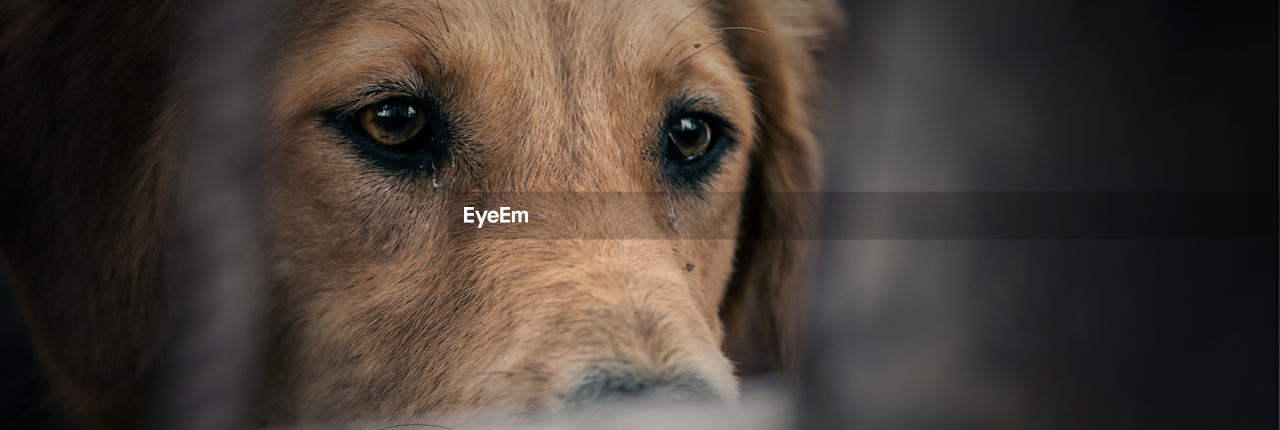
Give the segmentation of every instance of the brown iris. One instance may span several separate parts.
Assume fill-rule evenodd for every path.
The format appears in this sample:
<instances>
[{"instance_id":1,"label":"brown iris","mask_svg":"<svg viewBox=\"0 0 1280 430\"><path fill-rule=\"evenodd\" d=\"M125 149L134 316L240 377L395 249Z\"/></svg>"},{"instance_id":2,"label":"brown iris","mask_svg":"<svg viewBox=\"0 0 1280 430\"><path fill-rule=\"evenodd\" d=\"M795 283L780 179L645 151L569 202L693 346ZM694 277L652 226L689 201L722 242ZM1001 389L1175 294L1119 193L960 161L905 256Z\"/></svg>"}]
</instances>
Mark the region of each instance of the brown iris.
<instances>
[{"instance_id":1,"label":"brown iris","mask_svg":"<svg viewBox=\"0 0 1280 430\"><path fill-rule=\"evenodd\" d=\"M690 159L696 157L706 151L712 140L712 129L704 120L694 117L680 117L668 127L668 139L670 143L683 159Z\"/></svg>"},{"instance_id":2,"label":"brown iris","mask_svg":"<svg viewBox=\"0 0 1280 430\"><path fill-rule=\"evenodd\" d=\"M394 100L362 108L358 113L359 124L367 135L380 144L392 147L404 144L414 138L424 127L426 120L424 113L419 107L407 101Z\"/></svg>"}]
</instances>

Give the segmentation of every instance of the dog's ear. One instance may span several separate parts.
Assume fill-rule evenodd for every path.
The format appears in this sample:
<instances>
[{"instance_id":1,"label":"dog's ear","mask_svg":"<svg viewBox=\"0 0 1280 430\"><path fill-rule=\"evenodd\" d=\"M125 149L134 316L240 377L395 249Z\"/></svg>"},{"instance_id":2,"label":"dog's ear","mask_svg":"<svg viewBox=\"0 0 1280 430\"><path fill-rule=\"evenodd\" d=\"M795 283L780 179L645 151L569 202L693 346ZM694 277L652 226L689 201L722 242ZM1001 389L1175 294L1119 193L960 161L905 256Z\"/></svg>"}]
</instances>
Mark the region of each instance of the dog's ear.
<instances>
[{"instance_id":1,"label":"dog's ear","mask_svg":"<svg viewBox=\"0 0 1280 430\"><path fill-rule=\"evenodd\" d=\"M22 309L23 319L41 363L40 372L50 380L56 393L47 404L66 407L80 424L94 428L136 428L145 423L140 420L151 382L150 369L160 351L165 324L163 277L170 197L169 148L158 141L148 143L161 103L167 74L174 6L163 0L151 0L117 4L77 4L57 2L12 2L0 8L0 124L0 226L0 271Z\"/></svg>"},{"instance_id":2,"label":"dog's ear","mask_svg":"<svg viewBox=\"0 0 1280 430\"><path fill-rule=\"evenodd\" d=\"M757 143L751 158L752 164L735 264L735 272L720 311L727 331L725 351L738 365L739 375L773 371L795 371L801 333L801 286L809 231L813 226L814 206L811 192L816 190L820 179L817 145L811 127L810 100L818 81L817 58L827 35L836 29L843 16L833 2L826 0L724 0L719 9L727 26L753 28L761 32L735 32L727 42L750 83L756 101Z\"/></svg>"}]
</instances>

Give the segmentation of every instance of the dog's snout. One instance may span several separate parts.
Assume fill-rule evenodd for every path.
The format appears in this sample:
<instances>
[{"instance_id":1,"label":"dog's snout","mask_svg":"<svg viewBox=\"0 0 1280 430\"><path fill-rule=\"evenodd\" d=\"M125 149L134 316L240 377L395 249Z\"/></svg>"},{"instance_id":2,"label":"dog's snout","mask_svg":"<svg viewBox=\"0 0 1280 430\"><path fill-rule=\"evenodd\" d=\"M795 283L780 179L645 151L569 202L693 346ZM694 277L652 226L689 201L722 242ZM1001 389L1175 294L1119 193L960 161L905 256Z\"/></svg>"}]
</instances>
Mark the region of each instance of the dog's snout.
<instances>
[{"instance_id":1,"label":"dog's snout","mask_svg":"<svg viewBox=\"0 0 1280 430\"><path fill-rule=\"evenodd\" d=\"M564 397L563 403L566 410L582 410L605 405L634 400L665 402L698 401L712 401L721 398L708 382L701 377L690 375L646 375L630 372L595 372L582 379L583 383L574 391Z\"/></svg>"}]
</instances>

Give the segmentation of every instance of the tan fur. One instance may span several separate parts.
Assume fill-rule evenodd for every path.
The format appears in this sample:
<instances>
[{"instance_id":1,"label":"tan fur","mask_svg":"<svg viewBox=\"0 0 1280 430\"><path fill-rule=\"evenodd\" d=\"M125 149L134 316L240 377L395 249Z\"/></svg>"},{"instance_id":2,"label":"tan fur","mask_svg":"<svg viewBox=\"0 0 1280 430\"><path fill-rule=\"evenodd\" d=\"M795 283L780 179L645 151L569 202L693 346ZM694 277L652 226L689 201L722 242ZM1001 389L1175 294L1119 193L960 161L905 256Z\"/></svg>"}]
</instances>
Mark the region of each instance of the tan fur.
<instances>
[{"instance_id":1,"label":"tan fur","mask_svg":"<svg viewBox=\"0 0 1280 430\"><path fill-rule=\"evenodd\" d=\"M816 151L806 105L816 78L813 50L834 15L831 5L799 1L557 1L317 2L282 6L275 34L284 35L273 69L268 190L273 295L272 340L265 418L269 423L538 414L554 410L587 373L614 368L654 376L703 377L723 399L737 397L733 360L788 367L795 361L803 248L797 240L809 227L808 205L793 192L816 187ZM41 230L59 249L28 257L23 250L38 246L19 226L40 215L19 210L4 217L3 256L45 359L61 391L93 421L138 411L113 404L106 384L124 377L128 396L138 398L157 344L159 281L163 251L154 246L122 247L130 238L163 244L170 164L166 141L178 119L166 117L146 147L140 126L100 137L137 156L113 158L101 168L128 171L103 204L125 212L105 220L80 218ZM430 180L386 176L361 160L322 119L327 109L352 101L381 78L423 83L447 109L459 144ZM706 186L706 198L662 197L669 188L651 153L667 104L681 92L712 99L741 133L738 144ZM92 182L82 172L6 164L5 209L76 205ZM6 91L25 75L20 62L35 54L27 48L42 14L6 12L3 40ZM517 208L544 215L512 239L497 229L454 229L464 205ZM13 120L49 121L6 106L5 150L18 145L23 156L37 160L42 138L10 129ZM115 112L89 111L81 124L118 119ZM134 327L124 343L117 340L106 321ZM591 240L573 232L601 230L622 238ZM50 157L65 160L79 155L55 144ZM574 197L596 192L635 192L602 199ZM44 175L71 188L41 190ZM86 332L72 347L59 342L73 332ZM180 112L181 91L173 91L171 112ZM753 351L762 345L775 351L768 360ZM21 100L39 104L38 95L23 91ZM679 227L671 228L668 212L679 214ZM160 48L139 45L139 57ZM75 265L93 256L102 265Z\"/></svg>"}]
</instances>

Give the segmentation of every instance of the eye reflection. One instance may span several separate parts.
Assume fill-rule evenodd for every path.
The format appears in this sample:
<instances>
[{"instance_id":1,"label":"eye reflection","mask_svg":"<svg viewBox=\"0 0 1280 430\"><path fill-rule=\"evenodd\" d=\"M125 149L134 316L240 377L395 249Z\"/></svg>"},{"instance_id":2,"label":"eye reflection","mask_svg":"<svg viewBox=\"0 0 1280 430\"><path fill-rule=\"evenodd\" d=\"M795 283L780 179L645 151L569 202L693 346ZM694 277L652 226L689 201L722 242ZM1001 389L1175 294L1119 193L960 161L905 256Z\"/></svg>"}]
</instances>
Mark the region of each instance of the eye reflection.
<instances>
[{"instance_id":1,"label":"eye reflection","mask_svg":"<svg viewBox=\"0 0 1280 430\"><path fill-rule=\"evenodd\" d=\"M679 154L679 158L687 160L699 156L707 150L712 140L712 129L704 120L689 116L684 116L679 118L668 128L667 137L670 146L674 148L673 154Z\"/></svg>"},{"instance_id":2,"label":"eye reflection","mask_svg":"<svg viewBox=\"0 0 1280 430\"><path fill-rule=\"evenodd\" d=\"M414 138L424 127L426 119L421 109L410 102L396 100L378 104L372 105L361 110L358 114L359 122L362 129L367 135L380 144L393 147L403 144Z\"/></svg>"}]
</instances>

